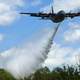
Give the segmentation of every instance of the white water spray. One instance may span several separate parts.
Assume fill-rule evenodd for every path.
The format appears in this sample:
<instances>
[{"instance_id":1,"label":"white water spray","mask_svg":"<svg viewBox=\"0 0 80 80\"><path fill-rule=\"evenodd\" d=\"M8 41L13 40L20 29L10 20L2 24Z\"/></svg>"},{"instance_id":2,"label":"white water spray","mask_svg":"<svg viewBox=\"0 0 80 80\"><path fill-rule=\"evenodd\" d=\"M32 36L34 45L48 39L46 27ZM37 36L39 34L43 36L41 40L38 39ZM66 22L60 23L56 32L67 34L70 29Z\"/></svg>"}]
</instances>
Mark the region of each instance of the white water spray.
<instances>
[{"instance_id":1,"label":"white water spray","mask_svg":"<svg viewBox=\"0 0 80 80\"><path fill-rule=\"evenodd\" d=\"M33 41L29 43L28 43L22 47L18 48L14 48L4 52L3 54L2 52L3 61L2 65L3 63L3 68L10 72L14 77L19 78L24 78L26 75L26 77L30 75L30 74L34 72L38 69L39 69L41 65L44 61L45 60L50 49L53 41L53 37L54 37L56 32L54 30L50 29L51 30L43 31L45 32L41 34L44 35L40 38L36 40L38 41Z\"/></svg>"}]
</instances>

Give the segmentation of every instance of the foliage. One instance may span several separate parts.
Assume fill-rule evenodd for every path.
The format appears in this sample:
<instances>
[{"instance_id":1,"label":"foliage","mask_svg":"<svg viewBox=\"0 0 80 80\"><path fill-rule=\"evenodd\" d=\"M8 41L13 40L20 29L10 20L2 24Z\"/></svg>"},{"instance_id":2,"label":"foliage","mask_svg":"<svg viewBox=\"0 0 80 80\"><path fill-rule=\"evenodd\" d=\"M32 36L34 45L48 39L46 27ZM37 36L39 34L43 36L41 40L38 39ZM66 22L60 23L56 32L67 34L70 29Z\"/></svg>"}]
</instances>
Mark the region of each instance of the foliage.
<instances>
[{"instance_id":1,"label":"foliage","mask_svg":"<svg viewBox=\"0 0 80 80\"><path fill-rule=\"evenodd\" d=\"M0 69L0 80L16 80L12 75L3 69Z\"/></svg>"},{"instance_id":2,"label":"foliage","mask_svg":"<svg viewBox=\"0 0 80 80\"><path fill-rule=\"evenodd\" d=\"M45 67L38 70L33 74L30 75L30 76L26 78L26 77L23 79L18 79L21 80L80 80L80 65L76 66L69 66L57 67L51 71L50 72L49 68ZM0 69L0 80L18 80L16 79L10 74L6 71L2 69Z\"/></svg>"},{"instance_id":3,"label":"foliage","mask_svg":"<svg viewBox=\"0 0 80 80\"><path fill-rule=\"evenodd\" d=\"M80 80L80 66L79 65L77 66L63 66L62 68L58 67L54 69L51 71L46 67L38 70L32 75L26 79L24 80Z\"/></svg>"}]
</instances>

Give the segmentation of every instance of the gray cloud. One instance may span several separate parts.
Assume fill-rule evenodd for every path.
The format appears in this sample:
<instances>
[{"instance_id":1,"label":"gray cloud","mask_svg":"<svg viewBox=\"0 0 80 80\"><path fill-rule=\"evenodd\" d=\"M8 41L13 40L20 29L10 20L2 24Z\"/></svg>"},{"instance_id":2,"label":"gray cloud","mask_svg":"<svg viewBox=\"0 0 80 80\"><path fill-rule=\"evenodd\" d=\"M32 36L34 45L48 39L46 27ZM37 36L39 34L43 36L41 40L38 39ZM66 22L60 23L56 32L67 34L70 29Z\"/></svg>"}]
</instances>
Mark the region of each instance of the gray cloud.
<instances>
[{"instance_id":1,"label":"gray cloud","mask_svg":"<svg viewBox=\"0 0 80 80\"><path fill-rule=\"evenodd\" d=\"M74 65L78 63L80 57L78 57L80 54L80 48L77 49L69 47L61 47L61 45L55 43L55 46L53 43L53 45L50 52L49 51L48 57L44 63L43 66L47 66L51 69L53 69L53 67L55 67L68 64L69 65Z\"/></svg>"},{"instance_id":2,"label":"gray cloud","mask_svg":"<svg viewBox=\"0 0 80 80\"><path fill-rule=\"evenodd\" d=\"M53 4L55 11L56 12L60 10L68 11L68 12L72 10L76 9L80 7L80 1L78 0L65 0L67 1L63 0L54 0L54 4Z\"/></svg>"},{"instance_id":3,"label":"gray cloud","mask_svg":"<svg viewBox=\"0 0 80 80\"><path fill-rule=\"evenodd\" d=\"M69 28L64 34L64 41L67 42L71 43L76 42L80 42L80 24L78 23L71 23L69 24Z\"/></svg>"},{"instance_id":4,"label":"gray cloud","mask_svg":"<svg viewBox=\"0 0 80 80\"><path fill-rule=\"evenodd\" d=\"M0 25L6 25L12 22L19 16L16 10L16 9L18 6L22 6L23 4L23 0L1 0L0 3Z\"/></svg>"}]
</instances>

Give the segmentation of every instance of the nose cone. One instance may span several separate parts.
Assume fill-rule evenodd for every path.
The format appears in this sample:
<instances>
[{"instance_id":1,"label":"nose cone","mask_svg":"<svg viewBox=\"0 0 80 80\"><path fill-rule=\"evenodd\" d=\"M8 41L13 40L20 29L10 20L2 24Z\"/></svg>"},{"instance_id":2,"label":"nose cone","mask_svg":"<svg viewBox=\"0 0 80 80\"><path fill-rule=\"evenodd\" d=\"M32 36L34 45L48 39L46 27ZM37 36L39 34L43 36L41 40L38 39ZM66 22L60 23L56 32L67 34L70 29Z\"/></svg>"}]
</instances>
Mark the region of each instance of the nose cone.
<instances>
[{"instance_id":1,"label":"nose cone","mask_svg":"<svg viewBox=\"0 0 80 80\"><path fill-rule=\"evenodd\" d=\"M62 10L60 11L59 11L57 15L64 17L63 16L65 17L66 15L64 11Z\"/></svg>"},{"instance_id":2,"label":"nose cone","mask_svg":"<svg viewBox=\"0 0 80 80\"><path fill-rule=\"evenodd\" d=\"M65 18L66 15L64 11L59 11L51 20L56 23L62 22Z\"/></svg>"}]
</instances>

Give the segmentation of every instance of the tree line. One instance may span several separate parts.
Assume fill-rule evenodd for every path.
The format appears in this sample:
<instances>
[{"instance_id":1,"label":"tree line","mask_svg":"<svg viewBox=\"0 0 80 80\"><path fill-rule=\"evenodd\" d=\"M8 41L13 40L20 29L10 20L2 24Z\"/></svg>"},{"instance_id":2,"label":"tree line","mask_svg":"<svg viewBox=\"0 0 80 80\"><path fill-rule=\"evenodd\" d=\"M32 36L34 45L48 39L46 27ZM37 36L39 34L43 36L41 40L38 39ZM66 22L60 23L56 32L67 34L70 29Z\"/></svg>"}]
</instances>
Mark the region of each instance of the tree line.
<instances>
[{"instance_id":1,"label":"tree line","mask_svg":"<svg viewBox=\"0 0 80 80\"><path fill-rule=\"evenodd\" d=\"M51 70L47 67L41 68L34 73L27 77L24 77L24 79L15 79L10 73L3 69L0 69L0 80L80 80L80 65L74 66L70 66L66 65L68 66L58 67L57 67L50 71Z\"/></svg>"},{"instance_id":2,"label":"tree line","mask_svg":"<svg viewBox=\"0 0 80 80\"><path fill-rule=\"evenodd\" d=\"M57 67L51 71L50 71L48 67L45 67L38 70L33 74L27 78L24 79L27 80L80 80L80 65L76 66L69 66Z\"/></svg>"}]
</instances>

